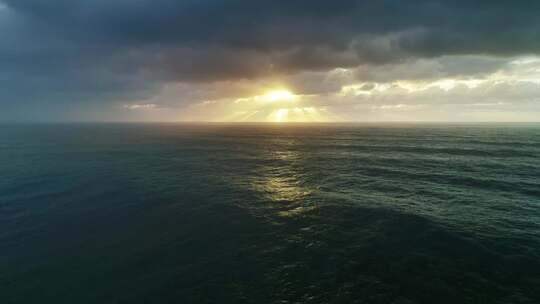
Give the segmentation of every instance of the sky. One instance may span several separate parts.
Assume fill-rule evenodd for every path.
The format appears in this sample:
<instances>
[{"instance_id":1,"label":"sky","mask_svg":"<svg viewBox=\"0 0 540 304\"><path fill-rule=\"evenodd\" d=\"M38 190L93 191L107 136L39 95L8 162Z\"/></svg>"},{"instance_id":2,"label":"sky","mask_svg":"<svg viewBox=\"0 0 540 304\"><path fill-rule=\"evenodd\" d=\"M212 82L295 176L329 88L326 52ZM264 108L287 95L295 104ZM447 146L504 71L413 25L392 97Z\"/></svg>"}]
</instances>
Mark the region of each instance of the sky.
<instances>
[{"instance_id":1,"label":"sky","mask_svg":"<svg viewBox=\"0 0 540 304\"><path fill-rule=\"evenodd\" d=\"M407 0L286 0L0 0L0 121L226 121L242 122L257 121L280 122L349 121L370 122L395 121L523 122L540 120L540 0L459 0L447 1Z\"/></svg>"}]
</instances>

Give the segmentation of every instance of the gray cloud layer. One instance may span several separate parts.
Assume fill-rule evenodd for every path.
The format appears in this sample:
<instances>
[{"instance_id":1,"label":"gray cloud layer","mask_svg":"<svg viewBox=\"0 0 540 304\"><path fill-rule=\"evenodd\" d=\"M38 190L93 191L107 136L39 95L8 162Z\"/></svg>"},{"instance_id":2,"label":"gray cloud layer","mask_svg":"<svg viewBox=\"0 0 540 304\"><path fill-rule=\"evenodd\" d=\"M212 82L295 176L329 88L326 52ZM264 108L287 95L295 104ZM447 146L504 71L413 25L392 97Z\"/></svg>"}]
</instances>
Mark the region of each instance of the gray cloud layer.
<instances>
[{"instance_id":1,"label":"gray cloud layer","mask_svg":"<svg viewBox=\"0 0 540 304\"><path fill-rule=\"evenodd\" d=\"M240 0L78 0L3 0L5 7L0 9L0 86L0 102L8 116L45 106L53 111L75 104L140 99L153 95L164 83L175 82L201 83L297 74L312 71L326 71L339 67L355 68L358 79L370 81L386 81L390 79L419 79L481 74L495 71L506 63L501 57L540 53L540 1L508 1L466 0L444 1L413 0L409 1L387 0L376 1L344 0L329 1L323 0L256 1ZM412 73L406 66L418 60L419 64ZM447 58L465 55L469 58L456 61Z\"/></svg>"}]
</instances>

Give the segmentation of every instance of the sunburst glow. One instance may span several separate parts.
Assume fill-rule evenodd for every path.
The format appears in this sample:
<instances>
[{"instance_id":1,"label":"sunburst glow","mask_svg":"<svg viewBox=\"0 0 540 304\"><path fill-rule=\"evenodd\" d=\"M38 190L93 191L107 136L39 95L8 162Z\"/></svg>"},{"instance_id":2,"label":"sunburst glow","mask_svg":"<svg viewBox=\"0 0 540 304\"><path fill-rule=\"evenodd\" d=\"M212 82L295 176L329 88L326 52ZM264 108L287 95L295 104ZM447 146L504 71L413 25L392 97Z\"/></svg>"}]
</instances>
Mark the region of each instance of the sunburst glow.
<instances>
[{"instance_id":1,"label":"sunburst glow","mask_svg":"<svg viewBox=\"0 0 540 304\"><path fill-rule=\"evenodd\" d=\"M270 114L269 116L269 120L275 122L283 122L287 121L287 118L289 113L289 109L278 109Z\"/></svg>"},{"instance_id":2,"label":"sunburst glow","mask_svg":"<svg viewBox=\"0 0 540 304\"><path fill-rule=\"evenodd\" d=\"M279 89L277 90L272 90L263 95L263 99L266 101L270 102L283 101L293 101L297 99L297 96L290 92L290 91L283 89Z\"/></svg>"},{"instance_id":3,"label":"sunburst glow","mask_svg":"<svg viewBox=\"0 0 540 304\"><path fill-rule=\"evenodd\" d=\"M280 123L291 122L322 122L339 120L339 118L327 110L325 106L315 105L311 101L312 95L306 95L296 94L286 89L273 89L259 95L238 98L226 103L227 107L223 109L225 116L219 118L218 121L228 121L243 122L260 121Z\"/></svg>"}]
</instances>

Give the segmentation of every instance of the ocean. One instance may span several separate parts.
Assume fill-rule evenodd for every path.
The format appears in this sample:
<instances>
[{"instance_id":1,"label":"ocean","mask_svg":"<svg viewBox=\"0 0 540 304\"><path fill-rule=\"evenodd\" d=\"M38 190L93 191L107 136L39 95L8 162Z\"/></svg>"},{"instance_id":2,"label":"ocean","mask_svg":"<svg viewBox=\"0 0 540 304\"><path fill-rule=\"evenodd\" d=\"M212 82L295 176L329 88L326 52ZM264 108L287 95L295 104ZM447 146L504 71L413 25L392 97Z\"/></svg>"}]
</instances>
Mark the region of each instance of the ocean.
<instances>
[{"instance_id":1,"label":"ocean","mask_svg":"<svg viewBox=\"0 0 540 304\"><path fill-rule=\"evenodd\" d=\"M5 124L0 126L0 303L395 303L540 303L540 124L96 124L60 124Z\"/></svg>"}]
</instances>

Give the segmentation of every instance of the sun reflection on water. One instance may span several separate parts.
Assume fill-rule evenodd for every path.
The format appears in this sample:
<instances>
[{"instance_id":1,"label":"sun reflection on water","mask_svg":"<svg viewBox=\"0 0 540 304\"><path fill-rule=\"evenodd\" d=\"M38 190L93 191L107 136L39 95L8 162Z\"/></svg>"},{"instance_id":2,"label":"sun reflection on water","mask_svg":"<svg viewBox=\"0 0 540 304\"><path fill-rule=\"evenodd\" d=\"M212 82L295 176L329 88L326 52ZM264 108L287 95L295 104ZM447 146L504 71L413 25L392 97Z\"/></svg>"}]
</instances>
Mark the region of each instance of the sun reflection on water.
<instances>
[{"instance_id":1,"label":"sun reflection on water","mask_svg":"<svg viewBox=\"0 0 540 304\"><path fill-rule=\"evenodd\" d=\"M259 168L258 178L253 184L254 190L260 193L273 205L269 206L276 211L278 216L287 217L296 217L312 211L317 208L310 199L312 192L310 188L305 186L303 180L302 165L301 163L303 156L300 152L288 150L277 150L269 153L267 164Z\"/></svg>"}]
</instances>

